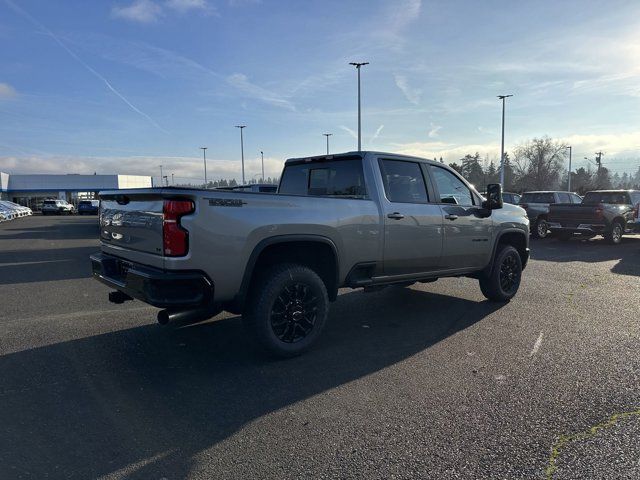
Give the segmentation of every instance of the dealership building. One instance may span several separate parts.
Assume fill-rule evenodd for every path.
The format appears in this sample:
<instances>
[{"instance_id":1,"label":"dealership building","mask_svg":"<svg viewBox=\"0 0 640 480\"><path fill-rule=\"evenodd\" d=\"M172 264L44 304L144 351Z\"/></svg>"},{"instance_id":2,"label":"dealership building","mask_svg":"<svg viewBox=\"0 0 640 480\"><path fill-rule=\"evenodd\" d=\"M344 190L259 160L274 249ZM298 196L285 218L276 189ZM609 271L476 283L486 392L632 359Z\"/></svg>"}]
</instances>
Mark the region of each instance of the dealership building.
<instances>
[{"instance_id":1,"label":"dealership building","mask_svg":"<svg viewBox=\"0 0 640 480\"><path fill-rule=\"evenodd\" d=\"M0 172L0 198L27 206L35 210L39 210L42 203L45 199L63 199L75 204L80 200L96 198L98 192L102 190L140 188L152 187L152 180L150 176L125 175L90 175L68 174L57 175L39 174L32 174L16 175Z\"/></svg>"}]
</instances>

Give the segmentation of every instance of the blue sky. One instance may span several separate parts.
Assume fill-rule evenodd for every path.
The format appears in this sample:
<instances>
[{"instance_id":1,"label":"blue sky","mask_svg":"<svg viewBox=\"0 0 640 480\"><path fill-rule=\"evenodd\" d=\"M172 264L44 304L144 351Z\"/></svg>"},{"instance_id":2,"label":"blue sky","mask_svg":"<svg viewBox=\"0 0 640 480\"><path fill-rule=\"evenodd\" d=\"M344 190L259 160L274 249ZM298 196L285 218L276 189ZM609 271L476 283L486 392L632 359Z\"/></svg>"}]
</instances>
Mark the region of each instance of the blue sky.
<instances>
[{"instance_id":1,"label":"blue sky","mask_svg":"<svg viewBox=\"0 0 640 480\"><path fill-rule=\"evenodd\" d=\"M184 0L104 0L98 1L0 0L0 135L0 170L11 172L133 173L159 175L158 164L177 177L202 177L200 146L207 146L210 177L240 177L239 131L233 125L244 124L247 178L259 172L259 151L264 150L267 174L276 175L287 157L321 154L324 150L324 132L331 132L331 151L348 151L356 148L356 74L348 61L370 61L363 69L363 148L416 154L453 161L476 150L491 160L499 156L501 110L496 94L514 94L507 104L507 148L536 136L547 135L572 143L577 167L598 150L605 151L604 164L616 171L636 171L640 163L640 1L470 1L370 0L366 1Z\"/></svg>"}]
</instances>

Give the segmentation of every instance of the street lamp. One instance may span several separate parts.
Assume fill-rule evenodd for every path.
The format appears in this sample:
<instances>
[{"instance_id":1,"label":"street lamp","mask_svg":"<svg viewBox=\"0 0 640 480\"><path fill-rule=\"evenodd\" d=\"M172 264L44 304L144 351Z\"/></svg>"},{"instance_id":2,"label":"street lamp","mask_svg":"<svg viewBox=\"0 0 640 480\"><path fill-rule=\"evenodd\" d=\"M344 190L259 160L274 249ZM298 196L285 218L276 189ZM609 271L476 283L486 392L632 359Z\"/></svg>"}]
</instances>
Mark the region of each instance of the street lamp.
<instances>
[{"instance_id":1,"label":"street lamp","mask_svg":"<svg viewBox=\"0 0 640 480\"><path fill-rule=\"evenodd\" d=\"M200 147L200 148L203 152L204 173L205 187L205 189L208 182L207 181L207 174L206 155L206 151L208 147Z\"/></svg>"},{"instance_id":2,"label":"street lamp","mask_svg":"<svg viewBox=\"0 0 640 480\"><path fill-rule=\"evenodd\" d=\"M264 181L264 155L263 151L260 151L261 155L262 174L262 182L264 183L265 179Z\"/></svg>"},{"instance_id":3,"label":"street lamp","mask_svg":"<svg viewBox=\"0 0 640 480\"><path fill-rule=\"evenodd\" d=\"M162 188L163 179L162 181L163 177L163 165L159 165L160 171L160 185Z\"/></svg>"},{"instance_id":4,"label":"street lamp","mask_svg":"<svg viewBox=\"0 0 640 480\"><path fill-rule=\"evenodd\" d=\"M243 139L243 129L246 128L246 125L236 125L235 127L240 129L241 143L241 151L242 171L242 185L246 184L245 183L245 175L244 160Z\"/></svg>"},{"instance_id":5,"label":"street lamp","mask_svg":"<svg viewBox=\"0 0 640 480\"><path fill-rule=\"evenodd\" d=\"M326 152L328 156L329 154L329 137L332 136L332 133L323 133L323 134L326 138Z\"/></svg>"},{"instance_id":6,"label":"street lamp","mask_svg":"<svg viewBox=\"0 0 640 480\"><path fill-rule=\"evenodd\" d=\"M501 152L501 161L500 166L501 164L500 184L504 187L504 142L505 120L505 99L514 96L510 94L511 95L500 95L496 97L502 100L502 129Z\"/></svg>"},{"instance_id":7,"label":"street lamp","mask_svg":"<svg viewBox=\"0 0 640 480\"><path fill-rule=\"evenodd\" d=\"M368 62L351 62L348 64L355 66L357 70L358 84L358 151L361 151L361 92L360 94L361 89L360 84L361 84L360 77L360 70L362 66L370 64Z\"/></svg>"},{"instance_id":8,"label":"street lamp","mask_svg":"<svg viewBox=\"0 0 640 480\"><path fill-rule=\"evenodd\" d=\"M571 173L572 169L571 165L572 161L572 146L565 147L569 149L569 161L568 180L568 184L567 189L570 193L571 191Z\"/></svg>"}]
</instances>

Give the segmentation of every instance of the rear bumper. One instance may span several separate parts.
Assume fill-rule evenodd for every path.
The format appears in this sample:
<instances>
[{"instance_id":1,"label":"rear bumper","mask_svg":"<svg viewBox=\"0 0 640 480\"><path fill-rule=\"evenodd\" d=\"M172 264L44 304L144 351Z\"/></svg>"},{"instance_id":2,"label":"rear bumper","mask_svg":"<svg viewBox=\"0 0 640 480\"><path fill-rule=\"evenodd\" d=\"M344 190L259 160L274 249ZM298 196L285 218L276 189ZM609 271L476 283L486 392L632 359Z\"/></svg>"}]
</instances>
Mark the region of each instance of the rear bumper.
<instances>
[{"instance_id":1,"label":"rear bumper","mask_svg":"<svg viewBox=\"0 0 640 480\"><path fill-rule=\"evenodd\" d=\"M211 305L213 301L214 285L204 273L195 271L167 271L139 264L102 253L97 253L90 256L94 278L108 286L124 293L131 297L160 308L181 308L204 307Z\"/></svg>"}]
</instances>

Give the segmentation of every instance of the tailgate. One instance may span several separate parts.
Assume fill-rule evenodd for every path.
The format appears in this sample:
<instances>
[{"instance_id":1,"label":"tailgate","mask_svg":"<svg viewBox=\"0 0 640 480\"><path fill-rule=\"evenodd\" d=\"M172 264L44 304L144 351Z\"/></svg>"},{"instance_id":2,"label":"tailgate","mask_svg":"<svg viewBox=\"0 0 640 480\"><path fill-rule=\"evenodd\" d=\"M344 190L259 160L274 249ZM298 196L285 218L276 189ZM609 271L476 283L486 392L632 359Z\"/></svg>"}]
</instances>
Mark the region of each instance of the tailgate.
<instances>
[{"instance_id":1,"label":"tailgate","mask_svg":"<svg viewBox=\"0 0 640 480\"><path fill-rule=\"evenodd\" d=\"M598 220L595 211L596 207L593 205L581 205L577 204L569 205L556 205L550 205L549 222L558 223L565 227L576 227L581 224L590 224Z\"/></svg>"},{"instance_id":2,"label":"tailgate","mask_svg":"<svg viewBox=\"0 0 640 480\"><path fill-rule=\"evenodd\" d=\"M160 193L133 194L128 194L101 195L100 218L100 237L103 244L109 245L120 248L155 255L162 256L163 250L163 200Z\"/></svg>"}]
</instances>

